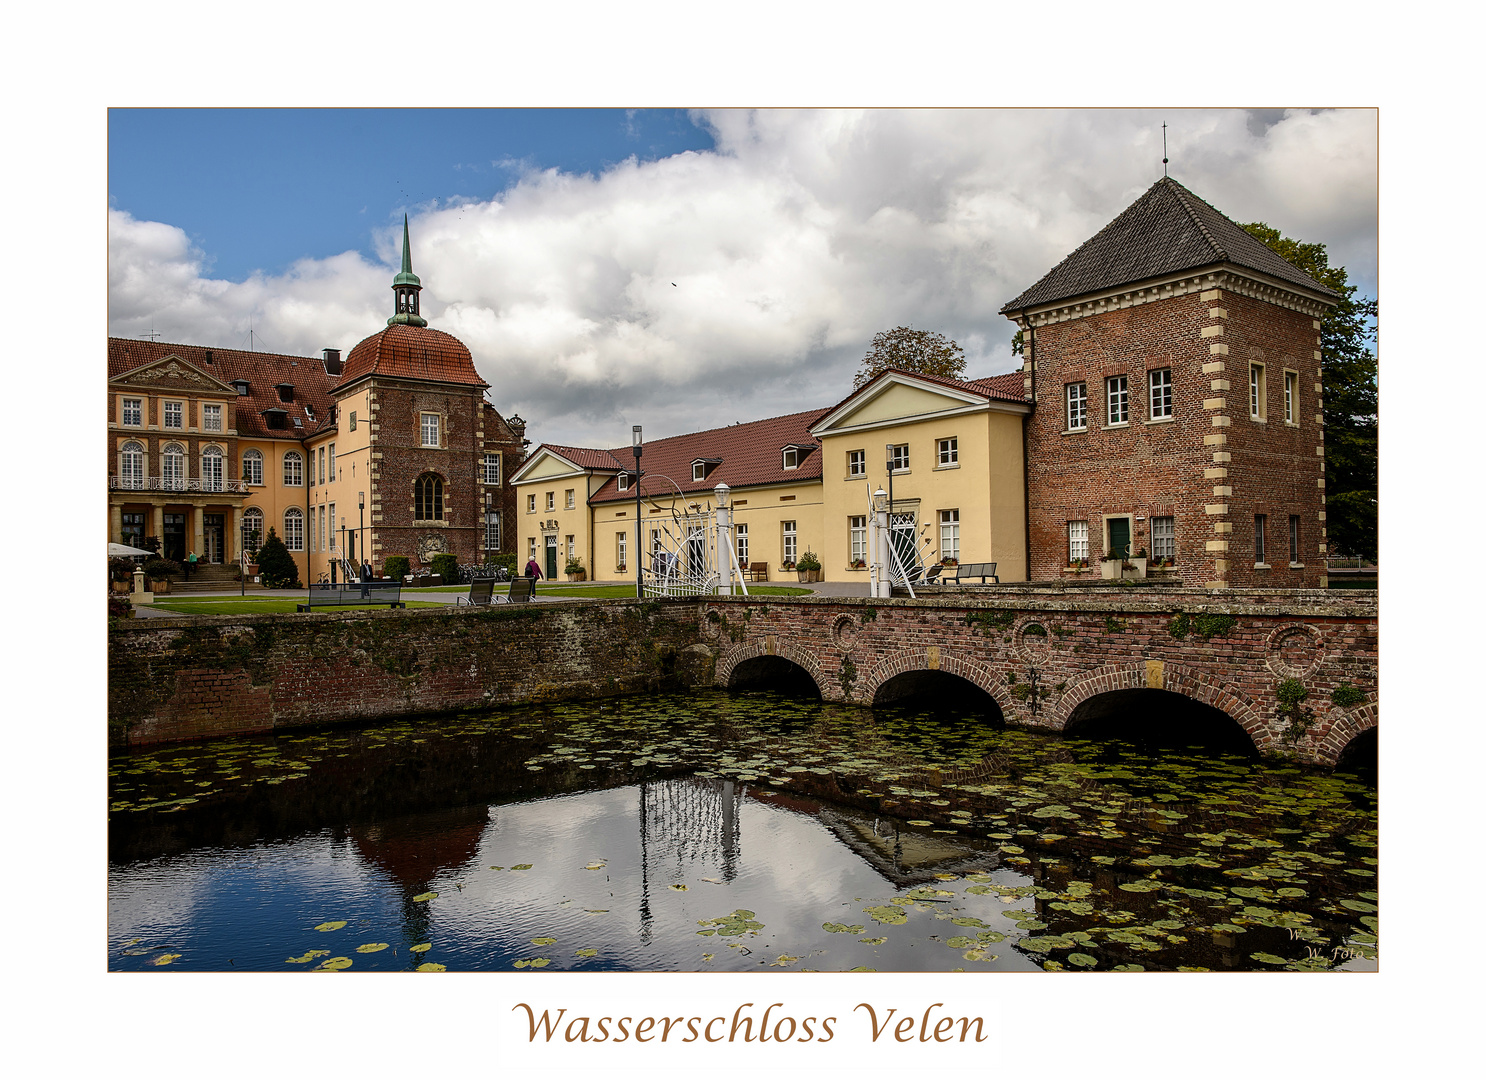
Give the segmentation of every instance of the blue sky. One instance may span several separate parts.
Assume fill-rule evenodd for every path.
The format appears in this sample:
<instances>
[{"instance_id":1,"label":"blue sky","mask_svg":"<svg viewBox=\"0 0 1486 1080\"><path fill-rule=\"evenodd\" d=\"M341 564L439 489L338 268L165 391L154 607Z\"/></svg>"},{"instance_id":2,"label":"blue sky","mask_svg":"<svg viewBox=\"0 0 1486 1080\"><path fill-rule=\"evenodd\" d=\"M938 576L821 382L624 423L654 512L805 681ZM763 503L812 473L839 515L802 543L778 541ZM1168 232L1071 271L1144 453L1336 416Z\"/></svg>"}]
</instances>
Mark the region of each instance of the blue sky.
<instances>
[{"instance_id":1,"label":"blue sky","mask_svg":"<svg viewBox=\"0 0 1486 1080\"><path fill-rule=\"evenodd\" d=\"M467 343L499 409L526 417L534 441L623 446L635 421L656 437L829 405L842 398L873 335L901 324L940 331L963 345L972 379L1011 370L1013 328L998 311L1161 178L1164 122L1171 175L1238 222L1263 220L1298 239L1323 242L1366 294L1377 288L1377 113L1374 109L1083 109L341 110L112 110L109 115L109 329L115 335L305 355L352 347L385 323L406 212L426 318Z\"/></svg>"},{"instance_id":2,"label":"blue sky","mask_svg":"<svg viewBox=\"0 0 1486 1080\"><path fill-rule=\"evenodd\" d=\"M254 270L280 274L295 260L353 250L372 257L372 231L392 218L436 203L495 198L527 171L553 168L572 173L595 173L633 156L644 162L714 146L710 133L683 110L569 109L118 109L109 110L109 204L140 218L174 223L209 255L209 272L216 278L239 282Z\"/></svg>"}]
</instances>

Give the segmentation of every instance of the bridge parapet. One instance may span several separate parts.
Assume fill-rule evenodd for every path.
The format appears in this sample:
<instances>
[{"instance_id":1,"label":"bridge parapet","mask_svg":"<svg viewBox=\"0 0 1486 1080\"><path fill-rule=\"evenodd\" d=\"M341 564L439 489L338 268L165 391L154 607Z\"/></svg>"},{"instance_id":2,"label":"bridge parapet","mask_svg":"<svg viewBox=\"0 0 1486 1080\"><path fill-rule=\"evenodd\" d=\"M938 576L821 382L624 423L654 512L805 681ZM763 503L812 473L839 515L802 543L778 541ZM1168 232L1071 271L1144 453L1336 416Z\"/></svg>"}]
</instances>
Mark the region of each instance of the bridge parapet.
<instances>
[{"instance_id":1,"label":"bridge parapet","mask_svg":"<svg viewBox=\"0 0 1486 1080\"><path fill-rule=\"evenodd\" d=\"M943 671L967 680L993 696L1008 723L1060 732L1082 702L1106 692L1139 689L1168 690L1222 711L1243 727L1260 752L1332 766L1349 740L1377 724L1377 606L1375 598L1317 590L1073 589L1014 588L918 599L712 597L701 601L701 632L718 649L715 682L726 687L739 663L765 653L790 659L809 672L826 700L869 704L886 680L910 671Z\"/></svg>"}]
</instances>

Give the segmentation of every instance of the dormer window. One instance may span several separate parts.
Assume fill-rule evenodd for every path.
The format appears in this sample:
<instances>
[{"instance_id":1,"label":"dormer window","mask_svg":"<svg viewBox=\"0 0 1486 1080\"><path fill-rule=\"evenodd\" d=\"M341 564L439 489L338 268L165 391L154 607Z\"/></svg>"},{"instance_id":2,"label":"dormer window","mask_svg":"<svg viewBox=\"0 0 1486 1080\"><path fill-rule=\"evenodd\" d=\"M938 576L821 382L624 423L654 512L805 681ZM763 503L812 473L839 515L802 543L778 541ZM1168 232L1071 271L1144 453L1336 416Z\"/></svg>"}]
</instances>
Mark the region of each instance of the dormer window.
<instances>
[{"instance_id":1,"label":"dormer window","mask_svg":"<svg viewBox=\"0 0 1486 1080\"><path fill-rule=\"evenodd\" d=\"M261 414L265 418L266 426L270 429L287 429L288 425L288 414L286 410L277 408L264 409Z\"/></svg>"},{"instance_id":2,"label":"dormer window","mask_svg":"<svg viewBox=\"0 0 1486 1080\"><path fill-rule=\"evenodd\" d=\"M782 465L785 470L789 470L798 468L799 462L799 452L797 448L793 447L788 447L783 450L783 458Z\"/></svg>"},{"instance_id":3,"label":"dormer window","mask_svg":"<svg viewBox=\"0 0 1486 1080\"><path fill-rule=\"evenodd\" d=\"M617 489L620 491L627 491L629 486L629 476L625 473L619 473L617 477Z\"/></svg>"},{"instance_id":4,"label":"dormer window","mask_svg":"<svg viewBox=\"0 0 1486 1080\"><path fill-rule=\"evenodd\" d=\"M249 392L250 382L245 379L235 379L230 383L236 390L238 396L247 396Z\"/></svg>"},{"instance_id":5,"label":"dormer window","mask_svg":"<svg viewBox=\"0 0 1486 1080\"><path fill-rule=\"evenodd\" d=\"M704 481L716 467L720 464L722 459L716 458L697 458L692 461L692 481Z\"/></svg>"},{"instance_id":6,"label":"dormer window","mask_svg":"<svg viewBox=\"0 0 1486 1080\"><path fill-rule=\"evenodd\" d=\"M289 403L294 402L294 384L286 383L275 384L280 402Z\"/></svg>"}]
</instances>

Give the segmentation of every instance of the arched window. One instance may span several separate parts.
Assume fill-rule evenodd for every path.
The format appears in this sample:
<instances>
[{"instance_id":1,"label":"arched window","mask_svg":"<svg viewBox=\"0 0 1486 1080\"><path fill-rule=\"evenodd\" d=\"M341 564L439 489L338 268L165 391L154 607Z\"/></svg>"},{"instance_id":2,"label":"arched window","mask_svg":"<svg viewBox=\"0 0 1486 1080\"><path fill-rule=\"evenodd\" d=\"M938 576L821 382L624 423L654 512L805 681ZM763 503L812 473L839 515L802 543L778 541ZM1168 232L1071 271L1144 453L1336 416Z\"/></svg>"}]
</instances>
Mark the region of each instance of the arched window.
<instances>
[{"instance_id":1,"label":"arched window","mask_svg":"<svg viewBox=\"0 0 1486 1080\"><path fill-rule=\"evenodd\" d=\"M442 480L436 473L424 473L415 481L414 502L414 520L443 520L443 503Z\"/></svg>"},{"instance_id":2,"label":"arched window","mask_svg":"<svg viewBox=\"0 0 1486 1080\"><path fill-rule=\"evenodd\" d=\"M137 489L144 488L144 451L141 444L131 440L122 446L120 456L120 482L122 487Z\"/></svg>"},{"instance_id":3,"label":"arched window","mask_svg":"<svg viewBox=\"0 0 1486 1080\"><path fill-rule=\"evenodd\" d=\"M185 450L180 444L172 442L166 445L162 452L162 486L167 490L181 491L185 489Z\"/></svg>"},{"instance_id":4,"label":"arched window","mask_svg":"<svg viewBox=\"0 0 1486 1080\"><path fill-rule=\"evenodd\" d=\"M283 520L284 532L284 542L287 549L291 551L303 551L304 544L303 511L297 507L292 507L285 511Z\"/></svg>"},{"instance_id":5,"label":"arched window","mask_svg":"<svg viewBox=\"0 0 1486 1080\"><path fill-rule=\"evenodd\" d=\"M202 452L202 491L223 491L224 465L224 456L220 447L208 446Z\"/></svg>"},{"instance_id":6,"label":"arched window","mask_svg":"<svg viewBox=\"0 0 1486 1080\"><path fill-rule=\"evenodd\" d=\"M250 485L259 486L263 484L263 455L257 449L248 449L242 456L242 480Z\"/></svg>"},{"instance_id":7,"label":"arched window","mask_svg":"<svg viewBox=\"0 0 1486 1080\"><path fill-rule=\"evenodd\" d=\"M262 510L256 507L250 507L244 511L242 522L244 531L243 540L245 550L255 554L265 537L263 525L264 516Z\"/></svg>"},{"instance_id":8,"label":"arched window","mask_svg":"<svg viewBox=\"0 0 1486 1080\"><path fill-rule=\"evenodd\" d=\"M288 451L284 457L284 486L303 486L303 459L300 453L296 451Z\"/></svg>"}]
</instances>

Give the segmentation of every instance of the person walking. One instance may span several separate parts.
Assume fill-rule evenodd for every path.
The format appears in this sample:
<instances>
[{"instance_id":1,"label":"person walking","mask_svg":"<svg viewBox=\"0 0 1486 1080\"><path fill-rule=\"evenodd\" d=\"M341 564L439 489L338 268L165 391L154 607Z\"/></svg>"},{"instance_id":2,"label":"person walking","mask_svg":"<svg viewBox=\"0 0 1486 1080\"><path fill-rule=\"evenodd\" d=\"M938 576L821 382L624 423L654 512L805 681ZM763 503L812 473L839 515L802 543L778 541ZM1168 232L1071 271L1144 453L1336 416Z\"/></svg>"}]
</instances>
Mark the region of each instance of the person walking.
<instances>
[{"instance_id":1,"label":"person walking","mask_svg":"<svg viewBox=\"0 0 1486 1080\"><path fill-rule=\"evenodd\" d=\"M372 579L372 573L369 561L364 561L360 570L360 579L362 583L361 592L361 599L366 602L369 598L369 583Z\"/></svg>"},{"instance_id":2,"label":"person walking","mask_svg":"<svg viewBox=\"0 0 1486 1080\"><path fill-rule=\"evenodd\" d=\"M198 559L197 553L191 549L185 561L185 577L188 582L190 580L192 571L195 569Z\"/></svg>"},{"instance_id":3,"label":"person walking","mask_svg":"<svg viewBox=\"0 0 1486 1080\"><path fill-rule=\"evenodd\" d=\"M534 557L531 557L526 565L524 575L532 580L532 585L531 590L534 597L536 593L536 581L543 577L538 563Z\"/></svg>"}]
</instances>

